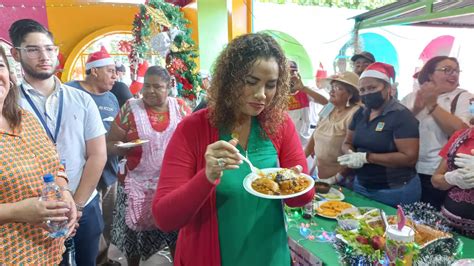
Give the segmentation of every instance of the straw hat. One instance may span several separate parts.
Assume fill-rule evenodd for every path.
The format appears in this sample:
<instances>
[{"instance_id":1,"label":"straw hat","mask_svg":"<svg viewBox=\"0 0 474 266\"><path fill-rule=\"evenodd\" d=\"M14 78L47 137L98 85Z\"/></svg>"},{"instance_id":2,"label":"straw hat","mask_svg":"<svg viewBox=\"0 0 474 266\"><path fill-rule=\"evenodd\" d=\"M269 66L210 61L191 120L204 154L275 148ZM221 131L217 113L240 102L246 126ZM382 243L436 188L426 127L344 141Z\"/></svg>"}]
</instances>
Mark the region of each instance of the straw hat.
<instances>
[{"instance_id":1,"label":"straw hat","mask_svg":"<svg viewBox=\"0 0 474 266\"><path fill-rule=\"evenodd\" d=\"M349 85L353 87L358 90L358 84L359 76L356 74L352 72L348 71L344 72L342 72L331 76L325 79L324 80L327 85L329 85L332 81L336 81L344 83Z\"/></svg>"}]
</instances>

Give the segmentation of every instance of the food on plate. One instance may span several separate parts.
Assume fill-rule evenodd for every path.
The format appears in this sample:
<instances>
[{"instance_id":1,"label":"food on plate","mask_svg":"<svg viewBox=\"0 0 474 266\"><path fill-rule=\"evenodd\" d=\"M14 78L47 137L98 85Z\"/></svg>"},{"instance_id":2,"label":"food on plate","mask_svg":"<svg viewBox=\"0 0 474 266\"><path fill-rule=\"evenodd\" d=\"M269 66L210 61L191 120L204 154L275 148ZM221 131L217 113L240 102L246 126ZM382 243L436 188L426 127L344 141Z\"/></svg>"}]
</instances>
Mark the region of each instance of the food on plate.
<instances>
[{"instance_id":1,"label":"food on plate","mask_svg":"<svg viewBox=\"0 0 474 266\"><path fill-rule=\"evenodd\" d=\"M256 179L252 183L252 188L257 191L264 194L273 195L279 195L280 191L278 184L278 183L269 178L264 177Z\"/></svg>"},{"instance_id":2,"label":"food on plate","mask_svg":"<svg viewBox=\"0 0 474 266\"><path fill-rule=\"evenodd\" d=\"M140 139L136 139L136 140L131 141L131 143L139 144L143 142L144 141Z\"/></svg>"},{"instance_id":3,"label":"food on plate","mask_svg":"<svg viewBox=\"0 0 474 266\"><path fill-rule=\"evenodd\" d=\"M371 245L374 250L383 250L385 247L385 238L381 236L377 235L375 236L373 236L371 240Z\"/></svg>"},{"instance_id":4,"label":"food on plate","mask_svg":"<svg viewBox=\"0 0 474 266\"><path fill-rule=\"evenodd\" d=\"M341 236L346 243L359 252L360 252L367 256L374 256L378 254L382 257L382 253L376 253L376 251L386 249L387 238L390 233L390 239L411 239L411 241L403 241L409 243L413 241L413 233L414 235L414 241L419 247L423 248L438 240L448 238L452 238L451 234L437 230L429 226L415 223L411 219L407 219L405 226L404 226L402 232L397 229L391 230L392 227L396 227L397 221L396 216L389 216L387 219L390 229L386 231L383 222L379 219L364 216L363 218L359 220L359 228L356 230L346 230L340 226L337 230L337 233ZM405 228L408 228L408 230L411 234L404 233ZM342 214L348 217L351 214ZM381 259L381 257L373 259Z\"/></svg>"},{"instance_id":5,"label":"food on plate","mask_svg":"<svg viewBox=\"0 0 474 266\"><path fill-rule=\"evenodd\" d=\"M259 178L254 180L251 185L254 190L260 193L271 195L288 195L296 193L304 190L310 185L310 181L305 177L297 174L293 171L289 169L282 169L275 172L265 174L261 173Z\"/></svg>"},{"instance_id":6,"label":"food on plate","mask_svg":"<svg viewBox=\"0 0 474 266\"><path fill-rule=\"evenodd\" d=\"M325 216L334 218L346 209L354 207L350 204L345 202L335 201L328 201L326 202L321 203L317 209L318 214Z\"/></svg>"},{"instance_id":7,"label":"food on plate","mask_svg":"<svg viewBox=\"0 0 474 266\"><path fill-rule=\"evenodd\" d=\"M314 186L317 193L324 193L322 194L328 193L331 187L328 183L322 182L315 182Z\"/></svg>"}]
</instances>

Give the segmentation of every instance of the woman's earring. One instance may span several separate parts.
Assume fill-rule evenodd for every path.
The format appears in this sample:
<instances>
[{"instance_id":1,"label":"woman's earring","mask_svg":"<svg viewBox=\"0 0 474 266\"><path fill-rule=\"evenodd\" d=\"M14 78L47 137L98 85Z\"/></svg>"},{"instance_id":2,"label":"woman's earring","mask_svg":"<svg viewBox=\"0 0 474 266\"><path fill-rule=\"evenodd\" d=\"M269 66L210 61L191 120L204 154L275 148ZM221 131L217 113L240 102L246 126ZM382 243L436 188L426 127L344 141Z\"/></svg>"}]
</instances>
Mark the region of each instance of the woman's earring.
<instances>
[{"instance_id":1,"label":"woman's earring","mask_svg":"<svg viewBox=\"0 0 474 266\"><path fill-rule=\"evenodd\" d=\"M346 103L346 107L350 107L350 98L349 98Z\"/></svg>"},{"instance_id":2,"label":"woman's earring","mask_svg":"<svg viewBox=\"0 0 474 266\"><path fill-rule=\"evenodd\" d=\"M11 80L10 83L10 89L14 87L14 84Z\"/></svg>"}]
</instances>

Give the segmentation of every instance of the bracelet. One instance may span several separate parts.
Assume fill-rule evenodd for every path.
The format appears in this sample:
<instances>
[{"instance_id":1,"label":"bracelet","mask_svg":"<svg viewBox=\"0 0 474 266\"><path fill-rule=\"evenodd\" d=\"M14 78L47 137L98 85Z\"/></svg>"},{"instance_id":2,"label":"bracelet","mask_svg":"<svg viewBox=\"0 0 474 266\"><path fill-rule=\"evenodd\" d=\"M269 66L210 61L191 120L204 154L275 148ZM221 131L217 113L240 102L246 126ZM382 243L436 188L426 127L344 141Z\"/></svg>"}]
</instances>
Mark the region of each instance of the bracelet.
<instances>
[{"instance_id":1,"label":"bracelet","mask_svg":"<svg viewBox=\"0 0 474 266\"><path fill-rule=\"evenodd\" d=\"M69 178L68 180L67 176L63 175L59 175L58 173L57 178L62 178L67 182L65 183L69 183Z\"/></svg>"},{"instance_id":2,"label":"bracelet","mask_svg":"<svg viewBox=\"0 0 474 266\"><path fill-rule=\"evenodd\" d=\"M70 195L74 195L74 193L66 184L65 186L61 186L59 187L61 191L68 191L72 194Z\"/></svg>"},{"instance_id":3,"label":"bracelet","mask_svg":"<svg viewBox=\"0 0 474 266\"><path fill-rule=\"evenodd\" d=\"M428 114L430 114L434 112L434 111L438 106L437 102L434 106L433 104L433 106L428 112Z\"/></svg>"},{"instance_id":4,"label":"bracelet","mask_svg":"<svg viewBox=\"0 0 474 266\"><path fill-rule=\"evenodd\" d=\"M77 211L83 212L82 211L84 210L85 206L85 204L81 205L77 203L75 204L76 206Z\"/></svg>"}]
</instances>

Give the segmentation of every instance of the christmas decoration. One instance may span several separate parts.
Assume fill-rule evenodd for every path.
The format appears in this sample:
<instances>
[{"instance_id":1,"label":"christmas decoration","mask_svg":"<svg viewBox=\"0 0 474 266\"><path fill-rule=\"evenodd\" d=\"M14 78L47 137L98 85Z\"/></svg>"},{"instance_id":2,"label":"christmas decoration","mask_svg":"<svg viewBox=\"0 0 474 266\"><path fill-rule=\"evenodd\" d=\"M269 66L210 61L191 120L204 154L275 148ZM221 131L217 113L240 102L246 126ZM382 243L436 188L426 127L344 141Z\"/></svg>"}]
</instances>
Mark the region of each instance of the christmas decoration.
<instances>
[{"instance_id":1,"label":"christmas decoration","mask_svg":"<svg viewBox=\"0 0 474 266\"><path fill-rule=\"evenodd\" d=\"M132 48L132 47L130 42L125 40L121 40L120 42L119 40L118 47L119 51L126 53L130 53Z\"/></svg>"},{"instance_id":2,"label":"christmas decoration","mask_svg":"<svg viewBox=\"0 0 474 266\"><path fill-rule=\"evenodd\" d=\"M130 52L131 69L136 72L139 60L146 60L153 64L160 64L167 68L176 81L176 87L178 92L178 96L187 99L192 105L196 97L201 80L197 72L197 66L194 59L198 57L194 44L190 34L190 29L185 26L189 22L184 18L179 8L162 0L151 0L140 6L140 11L135 16L133 27L133 32L134 38L132 42L132 48Z\"/></svg>"},{"instance_id":3,"label":"christmas decoration","mask_svg":"<svg viewBox=\"0 0 474 266\"><path fill-rule=\"evenodd\" d=\"M416 244L411 247L417 249L416 255L413 260L413 265L450 265L454 260L462 255L463 243L460 239L453 237L447 238L440 238L436 241L430 242L420 247ZM415 223L425 225L446 232L450 231L447 221L433 206L425 203L418 202L412 204L400 206L403 208L398 210L399 216L402 212L408 217ZM346 240L336 238L333 245L339 255L341 263L348 265L388 265L388 258L380 254L376 254L368 256L361 251L360 247L348 245Z\"/></svg>"},{"instance_id":4,"label":"christmas decoration","mask_svg":"<svg viewBox=\"0 0 474 266\"><path fill-rule=\"evenodd\" d=\"M411 217L412 220L417 223L422 224L428 225L436 229L446 232L450 232L451 229L447 220L443 215L432 206L429 203L418 202L411 204L402 206L406 216Z\"/></svg>"}]
</instances>

